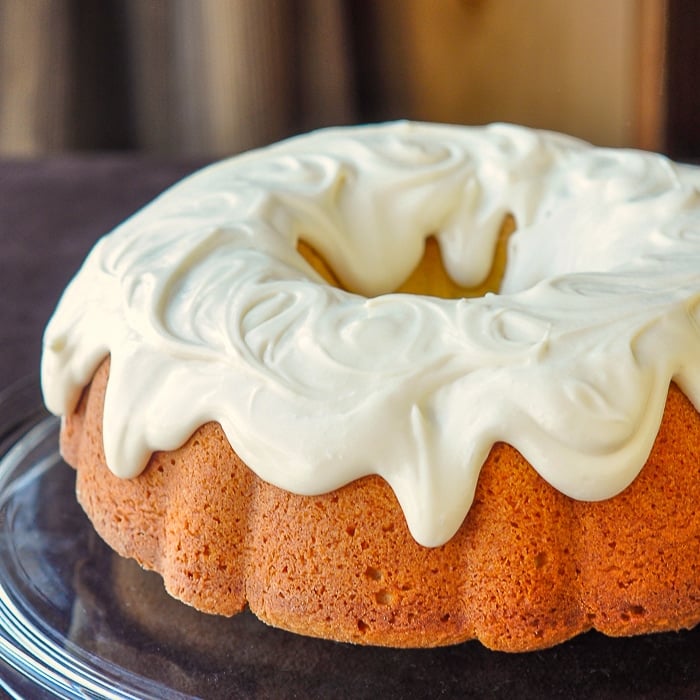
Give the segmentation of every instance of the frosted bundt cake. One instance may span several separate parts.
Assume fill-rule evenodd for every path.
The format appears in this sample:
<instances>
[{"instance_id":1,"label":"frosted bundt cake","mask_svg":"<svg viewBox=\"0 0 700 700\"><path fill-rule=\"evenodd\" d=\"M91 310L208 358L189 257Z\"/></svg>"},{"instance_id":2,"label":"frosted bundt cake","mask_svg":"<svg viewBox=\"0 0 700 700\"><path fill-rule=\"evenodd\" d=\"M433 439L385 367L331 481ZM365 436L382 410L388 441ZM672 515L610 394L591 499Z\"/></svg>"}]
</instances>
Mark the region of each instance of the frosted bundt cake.
<instances>
[{"instance_id":1,"label":"frosted bundt cake","mask_svg":"<svg viewBox=\"0 0 700 700\"><path fill-rule=\"evenodd\" d=\"M41 381L48 408L63 417L61 444L65 459L77 469L77 496L98 532L116 551L162 574L169 593L203 611L231 616L246 607L272 625L309 635L375 645L437 646L474 638L495 649L514 651L547 647L592 628L614 636L687 628L700 622L700 369L700 171L649 153L596 148L567 137L513 126L465 127L400 123L320 131L215 164L177 184L98 243L64 294L45 333Z\"/></svg>"}]
</instances>

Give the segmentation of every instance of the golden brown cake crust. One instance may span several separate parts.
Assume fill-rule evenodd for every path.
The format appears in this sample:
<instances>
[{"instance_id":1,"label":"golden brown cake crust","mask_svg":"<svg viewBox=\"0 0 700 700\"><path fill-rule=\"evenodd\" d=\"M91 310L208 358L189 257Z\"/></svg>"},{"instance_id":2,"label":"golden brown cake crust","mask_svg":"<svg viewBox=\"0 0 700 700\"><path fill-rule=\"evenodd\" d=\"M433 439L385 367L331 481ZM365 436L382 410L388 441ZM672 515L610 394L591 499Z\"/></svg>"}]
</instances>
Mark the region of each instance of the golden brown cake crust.
<instances>
[{"instance_id":1,"label":"golden brown cake crust","mask_svg":"<svg viewBox=\"0 0 700 700\"><path fill-rule=\"evenodd\" d=\"M671 386L662 425L647 464L633 484L617 497L598 503L576 502L547 485L512 446L496 444L481 472L474 503L458 533L445 545L430 550L413 541L393 492L380 477L367 477L326 495L311 498L291 494L260 480L234 453L217 423L204 424L178 451L154 454L143 474L132 480L117 479L106 467L102 444L102 412L110 362L105 361L84 393L76 412L65 419L61 439L64 458L77 469L77 497L101 536L121 554L161 573L169 593L203 611L232 616L246 606L268 624L309 635L365 644L416 647L444 645L474 638L495 650L520 651L548 647L591 628L616 636L689 628L700 622L700 445L700 416L676 385Z\"/></svg>"}]
</instances>

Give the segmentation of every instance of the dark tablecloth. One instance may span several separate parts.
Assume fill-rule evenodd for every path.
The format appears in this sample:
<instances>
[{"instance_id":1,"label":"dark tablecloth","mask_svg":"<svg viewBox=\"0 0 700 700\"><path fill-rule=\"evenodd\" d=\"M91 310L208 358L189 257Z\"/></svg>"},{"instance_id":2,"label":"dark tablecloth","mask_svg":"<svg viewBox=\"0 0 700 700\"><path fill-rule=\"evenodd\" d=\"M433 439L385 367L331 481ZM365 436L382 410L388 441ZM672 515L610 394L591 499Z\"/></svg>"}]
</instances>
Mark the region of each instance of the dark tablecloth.
<instances>
[{"instance_id":1,"label":"dark tablecloth","mask_svg":"<svg viewBox=\"0 0 700 700\"><path fill-rule=\"evenodd\" d=\"M97 157L59 157L33 161L0 161L0 387L4 387L15 380L38 371L43 329L62 291L96 240L166 187L200 164L157 161L143 157L115 156Z\"/></svg>"},{"instance_id":2,"label":"dark tablecloth","mask_svg":"<svg viewBox=\"0 0 700 700\"><path fill-rule=\"evenodd\" d=\"M60 294L92 245L102 235L174 181L194 169L200 163L174 163L141 157L111 155L98 157L59 157L36 161L0 161L0 387L6 387L16 379L38 373L42 330ZM488 652L475 642L446 650L418 651L354 649L325 642L300 642L298 647L327 661L330 686L336 672L347 670L335 697L375 697L375 690L383 697L510 697L615 698L700 697L700 629L689 633L658 635L629 640L611 640L592 633L549 651L513 656ZM279 697L297 696L294 677L281 662ZM263 673L273 686L276 682L273 668L266 663L255 666L256 647L250 647L250 674ZM293 646L285 636L279 659Z\"/></svg>"}]
</instances>

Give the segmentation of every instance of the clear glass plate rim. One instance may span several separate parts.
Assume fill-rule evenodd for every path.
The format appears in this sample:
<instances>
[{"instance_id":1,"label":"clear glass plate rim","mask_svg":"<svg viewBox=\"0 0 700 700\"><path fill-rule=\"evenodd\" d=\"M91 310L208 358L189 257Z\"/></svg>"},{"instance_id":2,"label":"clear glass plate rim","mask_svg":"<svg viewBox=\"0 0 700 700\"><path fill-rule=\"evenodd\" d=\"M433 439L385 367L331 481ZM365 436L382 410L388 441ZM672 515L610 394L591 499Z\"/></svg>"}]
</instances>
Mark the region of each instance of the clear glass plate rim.
<instances>
[{"instance_id":1,"label":"clear glass plate rim","mask_svg":"<svg viewBox=\"0 0 700 700\"><path fill-rule=\"evenodd\" d=\"M161 697L165 691L169 697L187 697L150 679L128 672L133 687L126 686L119 667L108 660L104 660L77 645L68 643L63 646L53 636L49 627L43 629L32 621L25 611L32 609L30 601L18 598L7 586L8 577L7 562L0 562L0 598L0 659L24 678L36 683L37 687L64 697L134 698ZM57 448L34 464L26 464L36 446L45 440L52 439L56 445L59 420L44 409L39 399L37 378L32 376L22 379L0 392L0 527L5 527L6 507L14 495L27 485L45 475L61 459Z\"/></svg>"}]
</instances>

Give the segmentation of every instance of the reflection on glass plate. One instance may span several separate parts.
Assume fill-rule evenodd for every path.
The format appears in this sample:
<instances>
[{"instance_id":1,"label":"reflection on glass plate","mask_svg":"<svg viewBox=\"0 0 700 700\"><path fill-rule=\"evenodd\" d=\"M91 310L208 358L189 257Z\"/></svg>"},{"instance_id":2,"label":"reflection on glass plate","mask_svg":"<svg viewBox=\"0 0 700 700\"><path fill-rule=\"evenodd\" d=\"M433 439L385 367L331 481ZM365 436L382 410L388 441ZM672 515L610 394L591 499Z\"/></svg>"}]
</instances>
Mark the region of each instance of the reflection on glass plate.
<instances>
[{"instance_id":1,"label":"reflection on glass plate","mask_svg":"<svg viewBox=\"0 0 700 700\"><path fill-rule=\"evenodd\" d=\"M58 421L42 409L36 380L28 380L0 394L0 685L11 697L130 698L333 697L337 698L448 697L477 696L535 698L560 695L568 697L700 696L700 666L697 655L700 631L614 640L592 633L550 650L516 656L491 652L474 642L437 650L370 649L306 638L266 627L247 612L231 619L203 615L167 596L158 577L113 554L96 535L74 498L74 475L58 455Z\"/></svg>"}]
</instances>

